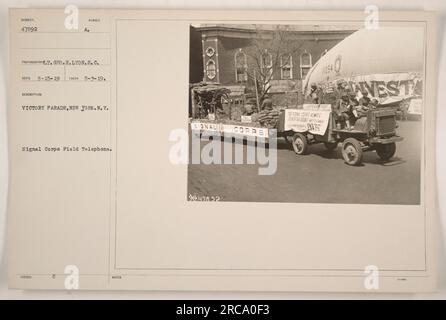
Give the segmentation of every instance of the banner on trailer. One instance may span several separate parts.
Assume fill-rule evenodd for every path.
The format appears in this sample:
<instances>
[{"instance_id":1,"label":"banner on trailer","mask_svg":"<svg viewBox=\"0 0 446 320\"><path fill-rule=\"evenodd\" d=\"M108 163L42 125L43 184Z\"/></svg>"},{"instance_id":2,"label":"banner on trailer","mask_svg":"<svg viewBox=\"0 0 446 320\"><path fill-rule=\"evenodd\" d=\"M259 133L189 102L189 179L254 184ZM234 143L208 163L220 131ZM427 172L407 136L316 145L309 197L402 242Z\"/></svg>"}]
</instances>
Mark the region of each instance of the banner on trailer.
<instances>
[{"instance_id":1,"label":"banner on trailer","mask_svg":"<svg viewBox=\"0 0 446 320\"><path fill-rule=\"evenodd\" d=\"M285 109L285 120L284 129L285 131L292 130L298 132L309 132L313 134L324 135L326 131L328 125L330 114L330 110L315 110L293 109Z\"/></svg>"},{"instance_id":2,"label":"banner on trailer","mask_svg":"<svg viewBox=\"0 0 446 320\"><path fill-rule=\"evenodd\" d=\"M203 131L215 133L214 132L220 133L221 129L221 124L217 123L197 122L191 122L191 130L196 131Z\"/></svg>"},{"instance_id":3,"label":"banner on trailer","mask_svg":"<svg viewBox=\"0 0 446 320\"><path fill-rule=\"evenodd\" d=\"M222 124L222 133L224 134L237 135L250 136L255 137L268 138L268 130L267 128L238 125L232 125Z\"/></svg>"}]
</instances>

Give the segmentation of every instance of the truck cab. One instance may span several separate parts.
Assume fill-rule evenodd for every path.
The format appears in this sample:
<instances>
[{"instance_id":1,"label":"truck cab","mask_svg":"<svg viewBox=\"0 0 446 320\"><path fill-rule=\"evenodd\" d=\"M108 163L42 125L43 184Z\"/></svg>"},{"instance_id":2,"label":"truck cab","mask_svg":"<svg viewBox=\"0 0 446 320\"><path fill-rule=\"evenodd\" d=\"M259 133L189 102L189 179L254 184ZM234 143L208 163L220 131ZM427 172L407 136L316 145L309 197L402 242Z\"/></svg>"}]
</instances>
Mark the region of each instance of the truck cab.
<instances>
[{"instance_id":1,"label":"truck cab","mask_svg":"<svg viewBox=\"0 0 446 320\"><path fill-rule=\"evenodd\" d=\"M368 110L365 114L357 119L350 129L338 127L333 112L331 112L327 129L324 135L316 135L305 132L295 132L290 138L294 151L299 155L307 153L309 145L317 143L323 143L328 150L335 150L340 142L342 146L342 155L346 164L355 166L362 164L363 153L369 151L376 151L377 155L384 161L387 161L394 156L396 149L396 142L403 140L397 133L397 127L396 112L393 108L378 107L377 108Z\"/></svg>"}]
</instances>

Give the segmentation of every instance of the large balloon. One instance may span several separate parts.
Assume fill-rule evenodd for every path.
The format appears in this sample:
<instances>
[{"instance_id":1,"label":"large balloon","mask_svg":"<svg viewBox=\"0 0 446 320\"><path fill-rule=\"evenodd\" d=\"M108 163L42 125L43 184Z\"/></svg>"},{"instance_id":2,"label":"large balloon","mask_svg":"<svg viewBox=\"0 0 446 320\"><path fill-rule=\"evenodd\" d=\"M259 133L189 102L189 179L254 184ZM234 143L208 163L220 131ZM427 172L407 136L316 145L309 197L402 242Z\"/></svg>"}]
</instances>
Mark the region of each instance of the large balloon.
<instances>
[{"instance_id":1,"label":"large balloon","mask_svg":"<svg viewBox=\"0 0 446 320\"><path fill-rule=\"evenodd\" d=\"M316 84L326 92L336 89L340 83L359 94L365 90L371 95L382 101L416 96L420 94L424 64L424 29L419 26L406 26L402 27L381 27L377 29L361 29L348 36L325 54L310 70L303 84L304 93L308 94L312 83Z\"/></svg>"}]
</instances>

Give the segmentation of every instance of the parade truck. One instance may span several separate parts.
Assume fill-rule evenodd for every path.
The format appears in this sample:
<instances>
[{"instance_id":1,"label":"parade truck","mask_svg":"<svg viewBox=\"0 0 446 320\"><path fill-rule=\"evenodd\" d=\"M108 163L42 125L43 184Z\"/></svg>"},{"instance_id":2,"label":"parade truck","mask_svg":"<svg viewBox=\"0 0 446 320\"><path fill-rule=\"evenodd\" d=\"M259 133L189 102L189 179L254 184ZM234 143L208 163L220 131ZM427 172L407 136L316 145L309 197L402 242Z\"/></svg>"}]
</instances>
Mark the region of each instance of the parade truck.
<instances>
[{"instance_id":1,"label":"parade truck","mask_svg":"<svg viewBox=\"0 0 446 320\"><path fill-rule=\"evenodd\" d=\"M191 101L192 107L191 126L192 130L213 131L222 135L231 134L267 139L283 137L288 142L296 154L300 156L309 153L312 144L324 144L327 149L333 151L339 146L345 163L349 165L361 165L364 152L373 151L385 162L395 155L397 147L396 143L404 139L397 134L397 115L403 105L419 115L422 114L422 96L423 52L421 44L413 43L413 38L422 37L421 28L382 27L376 30L360 29L340 42L319 59L309 71L303 82L301 95L311 98L314 88L317 88L316 103L307 103L293 108L274 106L273 110L260 110L259 103L252 103L242 94L233 94L232 89L216 84L199 83L191 86ZM353 96L358 102L365 93L377 103L354 119L351 127L340 126L334 108L343 91ZM400 48L404 48L403 55Z\"/></svg>"},{"instance_id":2,"label":"parade truck","mask_svg":"<svg viewBox=\"0 0 446 320\"><path fill-rule=\"evenodd\" d=\"M340 143L343 157L347 165L359 165L362 160L363 152L375 150L378 156L383 160L388 160L396 153L396 142L403 139L396 134L397 123L394 110L387 108L378 108L370 111L363 117L357 120L352 129L339 128L336 123L331 104L304 104L298 108L287 108L254 112L250 116L242 115L243 111L232 117L232 113L238 109L232 100L229 106L224 107L225 101L231 101L229 89L222 86L201 84L192 88L192 95L198 105L193 104L192 109L199 115L191 118L190 125L192 131L223 136L260 138L267 143L270 139L283 138L289 143L296 154L300 156L309 153L311 144L324 144L328 150L333 151ZM239 103L239 108L246 108L246 104ZM205 100L207 96L210 105L206 105Z\"/></svg>"},{"instance_id":3,"label":"parade truck","mask_svg":"<svg viewBox=\"0 0 446 320\"><path fill-rule=\"evenodd\" d=\"M388 108L379 108L367 111L365 115L358 119L351 129L339 127L336 122L335 117L330 104L305 104L302 109L286 109L281 114L278 125L278 135L285 137L290 143L294 151L297 155L304 155L308 153L310 149L310 145L317 144L323 144L330 151L335 150L340 143L342 156L346 164L351 165L359 165L362 163L363 153L367 151L376 151L377 155L384 161L386 161L393 157L396 151L396 142L403 140L396 132L397 124L395 111Z\"/></svg>"},{"instance_id":4,"label":"parade truck","mask_svg":"<svg viewBox=\"0 0 446 320\"><path fill-rule=\"evenodd\" d=\"M418 27L401 27L381 26L377 29L360 29L344 39L322 56L309 71L303 83L303 94L307 96L313 95L321 104L328 103L333 107L342 94L347 94L357 101L361 102L361 98L365 95L376 102L362 117L356 118L352 129L341 128L336 127L333 111L328 118L327 129L323 135L319 132L315 135L310 134L313 127L309 126L309 130L304 132L296 132L291 140L294 150L300 154L307 152L309 144L321 141L329 148L335 148L338 143L342 143L342 155L346 163L352 165L360 165L363 152L374 150L381 159L386 161L393 157L396 151L396 143L404 139L397 134L397 118L406 119L408 114L414 116L420 121L422 115L423 67L424 56L422 43L413 40L423 38L423 29Z\"/></svg>"}]
</instances>

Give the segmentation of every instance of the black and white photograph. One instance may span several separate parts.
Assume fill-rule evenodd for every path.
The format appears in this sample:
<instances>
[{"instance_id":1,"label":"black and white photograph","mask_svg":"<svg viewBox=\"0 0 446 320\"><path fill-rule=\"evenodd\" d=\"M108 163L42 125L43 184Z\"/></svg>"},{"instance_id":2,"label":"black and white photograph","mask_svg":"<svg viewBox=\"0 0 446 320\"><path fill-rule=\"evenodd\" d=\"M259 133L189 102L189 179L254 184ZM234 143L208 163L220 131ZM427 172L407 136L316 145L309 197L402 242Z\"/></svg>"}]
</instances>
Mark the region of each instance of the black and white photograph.
<instances>
[{"instance_id":1,"label":"black and white photograph","mask_svg":"<svg viewBox=\"0 0 446 320\"><path fill-rule=\"evenodd\" d=\"M421 196L421 179L423 128L423 92L425 61L425 30L422 24L416 23L373 25L368 27L361 23L344 23L328 24L322 21L318 24L194 24L190 25L189 88L189 130L190 134L187 196L189 201L260 202L419 205Z\"/></svg>"},{"instance_id":2,"label":"black and white photograph","mask_svg":"<svg viewBox=\"0 0 446 320\"><path fill-rule=\"evenodd\" d=\"M444 110L445 56L445 7L421 10L422 2L411 7L374 4L337 5L328 1L317 6L304 2L281 6L277 3L214 7L203 3L188 7L124 7L74 3L56 6L46 4L14 7L2 4L3 75L5 140L0 145L8 161L1 187L0 242L0 298L15 299L174 299L172 308L160 303L163 312L176 318L266 316L280 317L285 308L255 299L435 299L445 297L444 246L445 218L440 215L446 132ZM200 299L236 299L213 306L202 303Z\"/></svg>"}]
</instances>

